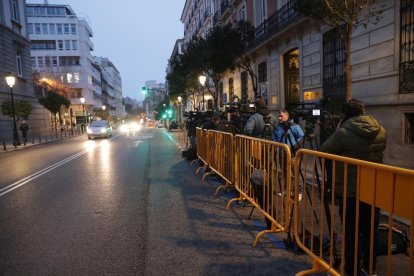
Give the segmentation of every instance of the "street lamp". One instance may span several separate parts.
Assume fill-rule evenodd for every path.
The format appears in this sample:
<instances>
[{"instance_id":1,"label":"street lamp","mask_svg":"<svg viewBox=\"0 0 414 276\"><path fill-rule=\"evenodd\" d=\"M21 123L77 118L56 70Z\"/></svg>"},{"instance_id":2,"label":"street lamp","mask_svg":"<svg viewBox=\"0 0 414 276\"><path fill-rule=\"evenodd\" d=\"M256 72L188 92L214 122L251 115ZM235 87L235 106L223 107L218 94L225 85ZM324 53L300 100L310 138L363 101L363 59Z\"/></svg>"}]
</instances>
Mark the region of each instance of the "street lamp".
<instances>
[{"instance_id":1,"label":"street lamp","mask_svg":"<svg viewBox=\"0 0 414 276\"><path fill-rule=\"evenodd\" d=\"M15 77L10 74L9 73L6 77L6 81L8 86L10 87L11 95L12 110L13 124L13 144L17 149L17 145L20 144L18 134L16 121L15 112L14 98L13 91L13 87L15 83L16 79Z\"/></svg>"},{"instance_id":2,"label":"street lamp","mask_svg":"<svg viewBox=\"0 0 414 276\"><path fill-rule=\"evenodd\" d=\"M202 75L199 76L199 81L202 87L202 91L203 103L203 111L205 110L205 106L204 91L204 86L206 82L206 76Z\"/></svg>"},{"instance_id":3,"label":"street lamp","mask_svg":"<svg viewBox=\"0 0 414 276\"><path fill-rule=\"evenodd\" d=\"M104 105L102 105L102 109L105 111L106 110L106 106Z\"/></svg>"},{"instance_id":4,"label":"street lamp","mask_svg":"<svg viewBox=\"0 0 414 276\"><path fill-rule=\"evenodd\" d=\"M178 111L179 109L179 114L178 119L179 117L179 124L181 128L181 111L182 97L180 96L178 96L179 106Z\"/></svg>"},{"instance_id":5,"label":"street lamp","mask_svg":"<svg viewBox=\"0 0 414 276\"><path fill-rule=\"evenodd\" d=\"M83 113L82 111L83 119L83 123L81 125L81 129L82 133L84 132L84 128L87 122L85 115L85 107L84 105L85 101L85 97L82 96L80 99L81 104L82 102Z\"/></svg>"}]
</instances>

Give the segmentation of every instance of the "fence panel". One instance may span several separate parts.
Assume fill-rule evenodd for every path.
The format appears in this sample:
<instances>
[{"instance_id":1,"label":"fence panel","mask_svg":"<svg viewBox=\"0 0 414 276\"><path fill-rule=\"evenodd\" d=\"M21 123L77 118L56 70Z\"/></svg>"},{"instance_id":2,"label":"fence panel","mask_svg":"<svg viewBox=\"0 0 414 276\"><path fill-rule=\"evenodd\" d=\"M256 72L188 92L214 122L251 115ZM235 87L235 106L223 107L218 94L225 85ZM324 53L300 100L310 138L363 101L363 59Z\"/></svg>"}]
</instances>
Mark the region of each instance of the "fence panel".
<instances>
[{"instance_id":1,"label":"fence panel","mask_svg":"<svg viewBox=\"0 0 414 276\"><path fill-rule=\"evenodd\" d=\"M209 161L208 162L209 152L209 146L208 131L197 127L196 130L196 138L197 154L198 158L206 165L208 165Z\"/></svg>"},{"instance_id":2,"label":"fence panel","mask_svg":"<svg viewBox=\"0 0 414 276\"><path fill-rule=\"evenodd\" d=\"M262 236L267 233L273 233L283 231L287 231L290 222L291 184L291 175L292 167L290 150L288 146L271 141L244 136L236 135L234 144L235 164L235 186L241 197L230 200L227 206L228 208L234 201L246 199L261 212L272 224L272 228L261 232L255 237L254 246Z\"/></svg>"},{"instance_id":3,"label":"fence panel","mask_svg":"<svg viewBox=\"0 0 414 276\"><path fill-rule=\"evenodd\" d=\"M230 185L234 183L234 165L233 142L233 136L231 133L221 132L222 131L209 130L208 133L209 145L209 149L208 149L210 153L209 164L210 169L219 175L227 184L220 186L216 189L216 195L220 189L229 187Z\"/></svg>"},{"instance_id":4,"label":"fence panel","mask_svg":"<svg viewBox=\"0 0 414 276\"><path fill-rule=\"evenodd\" d=\"M320 272L327 271L332 275L359 275L359 270L364 269L368 274L389 275L414 275L413 242L406 249L397 244L397 239L401 237L392 227L396 227L407 233L408 239L412 241L414 235L412 225L414 218L414 171L304 149L297 151L295 162L295 198L298 197L299 186L303 186L306 195L302 201L295 205L294 216L295 234L296 242L301 249L312 257L314 266L311 270L301 272L296 275L305 275Z\"/></svg>"}]
</instances>

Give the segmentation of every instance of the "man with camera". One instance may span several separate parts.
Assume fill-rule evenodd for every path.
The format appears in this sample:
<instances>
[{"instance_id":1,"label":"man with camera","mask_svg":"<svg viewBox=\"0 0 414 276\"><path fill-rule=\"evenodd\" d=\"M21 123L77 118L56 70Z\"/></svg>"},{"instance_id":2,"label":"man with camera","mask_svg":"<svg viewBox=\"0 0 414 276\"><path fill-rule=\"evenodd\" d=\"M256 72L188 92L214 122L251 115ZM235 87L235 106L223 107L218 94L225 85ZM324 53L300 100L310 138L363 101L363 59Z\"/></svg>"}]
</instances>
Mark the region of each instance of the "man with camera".
<instances>
[{"instance_id":1,"label":"man with camera","mask_svg":"<svg viewBox=\"0 0 414 276\"><path fill-rule=\"evenodd\" d=\"M265 116L271 126L275 126L276 122L276 119L274 115L270 113L270 112L264 100L265 99L260 98L255 102L256 112L252 115L250 116L244 128L244 132L245 134L250 136L259 138L263 138L263 132L265 125Z\"/></svg>"},{"instance_id":2,"label":"man with camera","mask_svg":"<svg viewBox=\"0 0 414 276\"><path fill-rule=\"evenodd\" d=\"M337 129L320 147L320 151L343 156L379 163L383 162L383 153L386 147L386 131L378 122L374 117L365 114L365 109L363 103L357 100L352 99L344 104L341 111L343 116L342 123ZM363 202L359 202L359 221L356 221L356 213L358 208L356 199L357 191L357 182L358 168L355 166L347 166L347 179L345 183L344 178L344 164L338 162L335 167L335 195L338 199L340 205L339 212L342 223L345 223L345 271L351 275L354 275L355 229L359 224L359 244L357 249L356 266L358 275L366 275L369 270L370 254L371 212L371 205ZM374 239L378 228L379 218L379 209L374 207L374 223L373 227ZM376 257L375 250L373 250L373 271L375 271L376 261ZM346 202L346 213L343 218L343 210ZM362 254L362 262L363 268L360 269L361 252ZM346 198L344 198L344 185L346 185Z\"/></svg>"},{"instance_id":3,"label":"man with camera","mask_svg":"<svg viewBox=\"0 0 414 276\"><path fill-rule=\"evenodd\" d=\"M277 142L287 144L291 149L293 156L295 151L299 146L299 142L303 139L304 133L299 125L294 123L289 117L289 111L282 109L279 114L278 118L279 122L274 133L273 140Z\"/></svg>"}]
</instances>

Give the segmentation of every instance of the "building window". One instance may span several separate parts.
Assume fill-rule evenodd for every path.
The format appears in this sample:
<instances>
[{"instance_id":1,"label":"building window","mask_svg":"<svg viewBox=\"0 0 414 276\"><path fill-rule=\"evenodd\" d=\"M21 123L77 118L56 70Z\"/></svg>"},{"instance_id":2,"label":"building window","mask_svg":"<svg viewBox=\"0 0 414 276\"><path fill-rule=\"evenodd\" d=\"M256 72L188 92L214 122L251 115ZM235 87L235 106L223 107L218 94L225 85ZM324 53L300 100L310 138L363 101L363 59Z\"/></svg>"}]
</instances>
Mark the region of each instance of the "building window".
<instances>
[{"instance_id":1,"label":"building window","mask_svg":"<svg viewBox=\"0 0 414 276\"><path fill-rule=\"evenodd\" d=\"M39 67L44 67L43 57L37 57L38 68Z\"/></svg>"},{"instance_id":2,"label":"building window","mask_svg":"<svg viewBox=\"0 0 414 276\"><path fill-rule=\"evenodd\" d=\"M405 131L404 140L405 144L414 144L414 113L406 113L404 114L405 124Z\"/></svg>"},{"instance_id":3,"label":"building window","mask_svg":"<svg viewBox=\"0 0 414 276\"><path fill-rule=\"evenodd\" d=\"M63 50L63 40L59 40L57 41L58 45L58 50Z\"/></svg>"},{"instance_id":4,"label":"building window","mask_svg":"<svg viewBox=\"0 0 414 276\"><path fill-rule=\"evenodd\" d=\"M11 1L12 11L12 19L17 22L20 22L19 17L19 11L18 0L13 0Z\"/></svg>"},{"instance_id":5,"label":"building window","mask_svg":"<svg viewBox=\"0 0 414 276\"><path fill-rule=\"evenodd\" d=\"M263 23L266 18L267 13L266 6L266 0L255 0L254 3L255 22L255 25L256 27Z\"/></svg>"},{"instance_id":6,"label":"building window","mask_svg":"<svg viewBox=\"0 0 414 276\"><path fill-rule=\"evenodd\" d=\"M69 40L65 40L65 50L70 50L71 48L71 41Z\"/></svg>"},{"instance_id":7,"label":"building window","mask_svg":"<svg viewBox=\"0 0 414 276\"><path fill-rule=\"evenodd\" d=\"M345 65L345 49L338 29L335 28L323 34L323 86L324 96L337 99L340 101L345 101L346 93Z\"/></svg>"},{"instance_id":8,"label":"building window","mask_svg":"<svg viewBox=\"0 0 414 276\"><path fill-rule=\"evenodd\" d=\"M35 57L31 57L31 65L33 68L36 67L36 58Z\"/></svg>"},{"instance_id":9,"label":"building window","mask_svg":"<svg viewBox=\"0 0 414 276\"><path fill-rule=\"evenodd\" d=\"M246 21L246 9L244 5L238 10L237 15L237 20L240 21Z\"/></svg>"},{"instance_id":10,"label":"building window","mask_svg":"<svg viewBox=\"0 0 414 276\"><path fill-rule=\"evenodd\" d=\"M266 62L263 62L258 65L258 82L261 83L267 82L267 66Z\"/></svg>"},{"instance_id":11,"label":"building window","mask_svg":"<svg viewBox=\"0 0 414 276\"><path fill-rule=\"evenodd\" d=\"M49 26L49 30L50 34L55 34L56 32L56 25L54 23L50 23Z\"/></svg>"},{"instance_id":12,"label":"building window","mask_svg":"<svg viewBox=\"0 0 414 276\"><path fill-rule=\"evenodd\" d=\"M17 73L19 77L22 77L23 75L22 58L22 54L20 50L17 50L16 53L16 57Z\"/></svg>"},{"instance_id":13,"label":"building window","mask_svg":"<svg viewBox=\"0 0 414 276\"><path fill-rule=\"evenodd\" d=\"M63 28L62 24L58 24L60 23L56 24L57 26L57 34L63 34Z\"/></svg>"},{"instance_id":14,"label":"building window","mask_svg":"<svg viewBox=\"0 0 414 276\"><path fill-rule=\"evenodd\" d=\"M248 76L246 71L245 71L241 73L241 93L242 101L246 101L248 98Z\"/></svg>"},{"instance_id":15,"label":"building window","mask_svg":"<svg viewBox=\"0 0 414 276\"><path fill-rule=\"evenodd\" d=\"M69 29L70 31L69 27L69 24L64 24L64 34L69 34Z\"/></svg>"},{"instance_id":16,"label":"building window","mask_svg":"<svg viewBox=\"0 0 414 276\"><path fill-rule=\"evenodd\" d=\"M72 50L77 50L77 40L72 40Z\"/></svg>"},{"instance_id":17,"label":"building window","mask_svg":"<svg viewBox=\"0 0 414 276\"><path fill-rule=\"evenodd\" d=\"M41 24L39 23L35 23L34 27L35 25L35 33L37 34L41 34Z\"/></svg>"},{"instance_id":18,"label":"building window","mask_svg":"<svg viewBox=\"0 0 414 276\"><path fill-rule=\"evenodd\" d=\"M234 92L234 80L235 79L231 78L228 80L229 84L228 82L229 88L229 100L231 101L233 100Z\"/></svg>"},{"instance_id":19,"label":"building window","mask_svg":"<svg viewBox=\"0 0 414 276\"><path fill-rule=\"evenodd\" d=\"M76 73L73 73L73 79L74 83L79 83L80 79L80 74L78 72L74 72Z\"/></svg>"},{"instance_id":20,"label":"building window","mask_svg":"<svg viewBox=\"0 0 414 276\"><path fill-rule=\"evenodd\" d=\"M46 23L42 23L42 34L48 34L48 24Z\"/></svg>"},{"instance_id":21,"label":"building window","mask_svg":"<svg viewBox=\"0 0 414 276\"><path fill-rule=\"evenodd\" d=\"M47 57L44 57L45 65L45 67L50 67L51 65L51 60L49 56L45 56Z\"/></svg>"},{"instance_id":22,"label":"building window","mask_svg":"<svg viewBox=\"0 0 414 276\"><path fill-rule=\"evenodd\" d=\"M413 16L414 12L414 0L402 0L400 10L401 15L400 42L400 63L399 67L400 73L400 93L414 93L414 54L413 56L414 48L414 38L413 36L414 20Z\"/></svg>"},{"instance_id":23,"label":"building window","mask_svg":"<svg viewBox=\"0 0 414 276\"><path fill-rule=\"evenodd\" d=\"M28 23L28 34L34 34L34 27L33 23Z\"/></svg>"},{"instance_id":24,"label":"building window","mask_svg":"<svg viewBox=\"0 0 414 276\"><path fill-rule=\"evenodd\" d=\"M71 34L76 34L77 32L76 28L76 24L70 24L71 28Z\"/></svg>"},{"instance_id":25,"label":"building window","mask_svg":"<svg viewBox=\"0 0 414 276\"><path fill-rule=\"evenodd\" d=\"M58 65L58 60L57 56L52 56L52 65L53 67L57 67Z\"/></svg>"}]
</instances>

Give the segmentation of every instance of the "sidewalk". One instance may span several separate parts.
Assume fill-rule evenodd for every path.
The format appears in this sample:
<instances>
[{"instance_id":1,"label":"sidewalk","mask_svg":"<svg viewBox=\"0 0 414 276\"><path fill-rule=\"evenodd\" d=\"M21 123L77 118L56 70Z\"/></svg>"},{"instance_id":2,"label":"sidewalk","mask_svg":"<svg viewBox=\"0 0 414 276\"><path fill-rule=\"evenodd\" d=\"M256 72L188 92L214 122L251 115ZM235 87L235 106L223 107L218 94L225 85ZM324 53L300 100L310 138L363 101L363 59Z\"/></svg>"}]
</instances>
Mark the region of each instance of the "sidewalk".
<instances>
[{"instance_id":1,"label":"sidewalk","mask_svg":"<svg viewBox=\"0 0 414 276\"><path fill-rule=\"evenodd\" d=\"M74 131L73 134L68 130L65 131L60 131L56 133L51 133L46 135L29 137L28 138L26 143L24 143L24 139L21 137L19 137L20 141L20 145L16 146L16 148L13 144L13 141L0 141L1 145L0 154L17 150L19 150L32 146L46 143L61 140L79 136L84 134L79 131Z\"/></svg>"}]
</instances>

